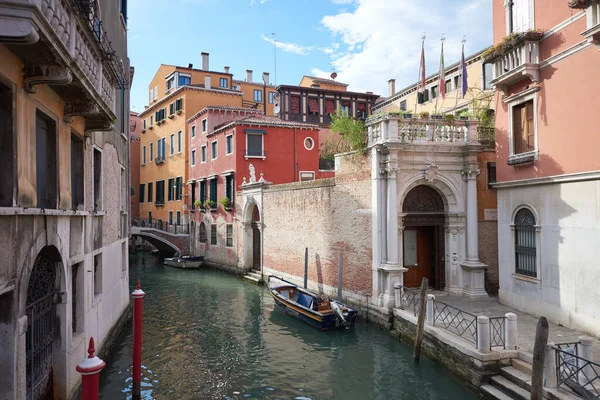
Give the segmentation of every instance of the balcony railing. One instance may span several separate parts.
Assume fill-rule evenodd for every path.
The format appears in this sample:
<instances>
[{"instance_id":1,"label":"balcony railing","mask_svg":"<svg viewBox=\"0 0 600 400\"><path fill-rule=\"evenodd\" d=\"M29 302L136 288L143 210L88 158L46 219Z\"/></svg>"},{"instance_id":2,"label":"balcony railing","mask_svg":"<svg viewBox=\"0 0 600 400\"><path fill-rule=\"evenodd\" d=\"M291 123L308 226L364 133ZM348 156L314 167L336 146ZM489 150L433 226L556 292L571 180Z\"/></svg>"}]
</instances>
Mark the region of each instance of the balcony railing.
<instances>
[{"instance_id":1,"label":"balcony railing","mask_svg":"<svg viewBox=\"0 0 600 400\"><path fill-rule=\"evenodd\" d=\"M490 55L486 57L486 62L492 63L493 78L490 83L499 90L506 94L508 86L528 77L534 82L539 82L539 65L540 61L539 52L539 42L544 35L539 32L527 32L510 36L504 39L506 44L503 48L491 53Z\"/></svg>"},{"instance_id":2,"label":"balcony railing","mask_svg":"<svg viewBox=\"0 0 600 400\"><path fill-rule=\"evenodd\" d=\"M128 86L128 74L123 63L119 58L103 28L97 12L98 7L97 0L14 0L8 3L0 1L0 43L4 44L23 61L25 74L24 87L30 92L35 92L35 85L42 84L51 85L55 91L65 102L65 119L75 116L84 116L86 120L86 130L106 130L108 125L116 120L115 109L115 87L123 88Z\"/></svg>"},{"instance_id":3,"label":"balcony railing","mask_svg":"<svg viewBox=\"0 0 600 400\"><path fill-rule=\"evenodd\" d=\"M473 120L455 120L449 121L442 119L430 119L404 118L400 116L384 114L369 118L366 123L368 130L368 140L369 146L380 144L393 142L401 144L426 145L432 144L441 145L453 145L480 144L477 140L477 127L480 122Z\"/></svg>"}]
</instances>

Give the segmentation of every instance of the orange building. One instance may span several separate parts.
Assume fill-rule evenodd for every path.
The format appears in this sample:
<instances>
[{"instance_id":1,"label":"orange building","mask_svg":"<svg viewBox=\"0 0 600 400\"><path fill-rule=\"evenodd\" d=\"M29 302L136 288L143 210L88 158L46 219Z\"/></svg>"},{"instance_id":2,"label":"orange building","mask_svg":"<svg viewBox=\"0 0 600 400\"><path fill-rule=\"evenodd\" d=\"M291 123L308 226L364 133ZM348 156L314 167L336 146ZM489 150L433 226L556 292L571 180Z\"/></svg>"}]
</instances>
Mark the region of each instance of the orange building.
<instances>
[{"instance_id":1,"label":"orange building","mask_svg":"<svg viewBox=\"0 0 600 400\"><path fill-rule=\"evenodd\" d=\"M253 70L246 70L246 80L233 80L234 89L240 90L243 94L242 98L244 107L257 109L261 111L266 109L266 114L270 116L274 115L274 107L276 102L277 90L274 85L269 84L269 73L263 71L262 78L262 82L257 82L253 81Z\"/></svg>"},{"instance_id":2,"label":"orange building","mask_svg":"<svg viewBox=\"0 0 600 400\"><path fill-rule=\"evenodd\" d=\"M270 91L275 93L275 87L252 81L252 71L248 71L246 81L235 81L227 66L220 72L209 70L209 53L202 53L202 64L199 70L191 64L185 67L162 64L148 86L149 105L139 116L141 120L140 161L140 181L138 189L138 197L140 204L138 217L146 219L160 219L171 224L188 225L188 204L191 198L187 184L187 166L189 161L187 120L201 110L209 106L227 106L240 107L244 105L263 110L263 101ZM271 102L267 107L267 112L272 113L273 106ZM268 82L269 73L264 73L265 82ZM261 91L260 95L255 94L257 90ZM254 102L254 98L262 100Z\"/></svg>"}]
</instances>

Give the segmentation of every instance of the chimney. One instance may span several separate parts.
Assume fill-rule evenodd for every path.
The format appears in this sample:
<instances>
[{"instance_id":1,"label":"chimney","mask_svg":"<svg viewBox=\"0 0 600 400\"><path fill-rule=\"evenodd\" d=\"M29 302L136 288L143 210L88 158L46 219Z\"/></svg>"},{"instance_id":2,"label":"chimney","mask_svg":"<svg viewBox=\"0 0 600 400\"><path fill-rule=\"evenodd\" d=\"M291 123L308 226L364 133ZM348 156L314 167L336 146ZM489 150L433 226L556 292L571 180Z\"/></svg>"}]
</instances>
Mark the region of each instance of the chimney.
<instances>
[{"instance_id":1,"label":"chimney","mask_svg":"<svg viewBox=\"0 0 600 400\"><path fill-rule=\"evenodd\" d=\"M269 73L267 72L263 72L262 76L263 78L263 82L268 85L269 83Z\"/></svg>"},{"instance_id":2,"label":"chimney","mask_svg":"<svg viewBox=\"0 0 600 400\"><path fill-rule=\"evenodd\" d=\"M203 52L201 53L202 61L202 70L208 71L209 69L209 53Z\"/></svg>"},{"instance_id":3,"label":"chimney","mask_svg":"<svg viewBox=\"0 0 600 400\"><path fill-rule=\"evenodd\" d=\"M205 81L204 85L205 89L211 89L211 76L207 74L206 76L205 74Z\"/></svg>"},{"instance_id":4,"label":"chimney","mask_svg":"<svg viewBox=\"0 0 600 400\"><path fill-rule=\"evenodd\" d=\"M230 73L230 68L229 66L225 66L224 68L224 72L228 74Z\"/></svg>"},{"instance_id":5,"label":"chimney","mask_svg":"<svg viewBox=\"0 0 600 400\"><path fill-rule=\"evenodd\" d=\"M392 96L395 92L395 79L390 79L388 82L389 97L390 96Z\"/></svg>"},{"instance_id":6,"label":"chimney","mask_svg":"<svg viewBox=\"0 0 600 400\"><path fill-rule=\"evenodd\" d=\"M246 81L249 83L253 82L252 81L252 72L254 71L250 70L246 70L247 78L246 76Z\"/></svg>"},{"instance_id":7,"label":"chimney","mask_svg":"<svg viewBox=\"0 0 600 400\"><path fill-rule=\"evenodd\" d=\"M189 63L187 68L192 69L193 68L193 64L191 63Z\"/></svg>"}]
</instances>

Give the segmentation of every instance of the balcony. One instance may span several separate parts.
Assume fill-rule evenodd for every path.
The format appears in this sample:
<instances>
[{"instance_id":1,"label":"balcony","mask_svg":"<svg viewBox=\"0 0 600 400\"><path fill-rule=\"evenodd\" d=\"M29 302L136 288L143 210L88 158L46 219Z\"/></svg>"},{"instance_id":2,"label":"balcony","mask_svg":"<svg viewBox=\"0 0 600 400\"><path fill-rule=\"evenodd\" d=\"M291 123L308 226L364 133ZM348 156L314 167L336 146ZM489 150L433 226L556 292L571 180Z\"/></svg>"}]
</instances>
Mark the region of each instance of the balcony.
<instances>
[{"instance_id":1,"label":"balcony","mask_svg":"<svg viewBox=\"0 0 600 400\"><path fill-rule=\"evenodd\" d=\"M543 32L532 31L527 32L512 34L508 36L500 43L491 48L484 56L485 62L493 65L492 71L493 77L490 83L505 95L509 86L525 78L529 78L533 82L539 82L539 42L543 36Z\"/></svg>"},{"instance_id":2,"label":"balcony","mask_svg":"<svg viewBox=\"0 0 600 400\"><path fill-rule=\"evenodd\" d=\"M368 145L396 143L402 145L429 145L452 146L479 145L477 128L480 122L473 120L454 120L406 118L396 115L380 114L367 119L366 124L368 128Z\"/></svg>"},{"instance_id":3,"label":"balcony","mask_svg":"<svg viewBox=\"0 0 600 400\"><path fill-rule=\"evenodd\" d=\"M70 123L72 116L83 116L86 120L86 131L109 130L116 119L115 110L115 87L125 88L128 84L123 61L119 59L102 27L102 22L97 16L98 5L96 0L14 0L0 3L0 43L4 44L24 62L24 88L31 93L36 93L36 85L43 84L49 85L65 102L64 119Z\"/></svg>"}]
</instances>

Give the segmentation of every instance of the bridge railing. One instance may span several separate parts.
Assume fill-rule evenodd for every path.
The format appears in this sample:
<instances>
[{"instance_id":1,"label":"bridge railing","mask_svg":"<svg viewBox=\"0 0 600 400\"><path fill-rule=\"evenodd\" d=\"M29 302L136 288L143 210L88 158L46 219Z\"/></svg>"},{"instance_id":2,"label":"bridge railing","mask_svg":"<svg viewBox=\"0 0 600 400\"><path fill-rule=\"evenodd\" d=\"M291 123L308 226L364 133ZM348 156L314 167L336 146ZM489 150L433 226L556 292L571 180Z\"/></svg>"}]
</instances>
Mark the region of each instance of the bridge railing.
<instances>
[{"instance_id":1,"label":"bridge railing","mask_svg":"<svg viewBox=\"0 0 600 400\"><path fill-rule=\"evenodd\" d=\"M169 233L178 234L189 234L189 225L185 224L170 223L161 219L155 219L133 218L132 221L132 226L136 227L149 228L161 230Z\"/></svg>"}]
</instances>

